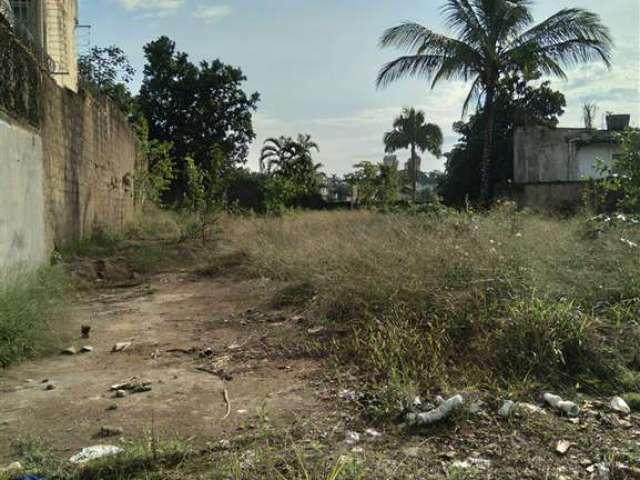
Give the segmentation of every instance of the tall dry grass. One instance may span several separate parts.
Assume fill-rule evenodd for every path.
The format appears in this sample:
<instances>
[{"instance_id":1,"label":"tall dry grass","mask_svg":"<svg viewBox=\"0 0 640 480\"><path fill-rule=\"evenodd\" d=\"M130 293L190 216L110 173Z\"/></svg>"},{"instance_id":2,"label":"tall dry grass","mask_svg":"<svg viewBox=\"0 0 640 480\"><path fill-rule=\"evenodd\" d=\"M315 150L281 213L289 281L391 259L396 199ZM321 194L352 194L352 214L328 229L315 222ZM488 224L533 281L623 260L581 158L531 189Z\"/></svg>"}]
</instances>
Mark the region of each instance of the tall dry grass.
<instances>
[{"instance_id":1,"label":"tall dry grass","mask_svg":"<svg viewBox=\"0 0 640 480\"><path fill-rule=\"evenodd\" d=\"M249 267L255 274L310 286L315 294L309 306L318 318L349 328L353 334L339 347L339 354L360 366L363 373L373 379L431 389L457 380L463 372L468 377L502 383L525 378L543 382L560 382L577 378L601 388L600 380L616 381L629 364L624 355L638 336L638 313L640 298L640 249L633 246L640 238L638 225L590 222L584 217L565 219L520 212L507 203L489 214L451 213L436 215L385 214L368 211L320 212L295 213L279 218L226 218L221 230L228 244L248 258Z\"/></svg>"}]
</instances>

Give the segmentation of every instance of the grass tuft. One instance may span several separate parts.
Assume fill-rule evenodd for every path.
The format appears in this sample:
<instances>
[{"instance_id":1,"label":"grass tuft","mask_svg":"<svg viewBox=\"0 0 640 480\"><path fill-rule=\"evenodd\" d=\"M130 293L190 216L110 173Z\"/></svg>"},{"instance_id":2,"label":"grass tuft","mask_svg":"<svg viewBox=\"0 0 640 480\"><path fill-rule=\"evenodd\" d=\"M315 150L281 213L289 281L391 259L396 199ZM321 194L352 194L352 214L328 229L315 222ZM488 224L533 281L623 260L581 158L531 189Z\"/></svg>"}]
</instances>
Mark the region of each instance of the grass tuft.
<instances>
[{"instance_id":1,"label":"grass tuft","mask_svg":"<svg viewBox=\"0 0 640 480\"><path fill-rule=\"evenodd\" d=\"M0 279L0 366L5 367L22 359L48 352L59 345L67 316L67 303L69 299L70 287L69 278L61 266L52 266L33 271L15 270L4 273Z\"/></svg>"}]
</instances>

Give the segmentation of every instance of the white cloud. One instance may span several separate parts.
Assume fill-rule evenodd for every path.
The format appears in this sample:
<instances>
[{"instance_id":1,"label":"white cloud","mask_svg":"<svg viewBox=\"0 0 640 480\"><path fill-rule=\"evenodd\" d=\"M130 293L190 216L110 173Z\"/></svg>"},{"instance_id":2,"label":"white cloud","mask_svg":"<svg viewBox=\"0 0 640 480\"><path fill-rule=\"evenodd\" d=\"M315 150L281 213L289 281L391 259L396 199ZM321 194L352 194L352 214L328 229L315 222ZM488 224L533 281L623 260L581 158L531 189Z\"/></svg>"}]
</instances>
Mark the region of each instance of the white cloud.
<instances>
[{"instance_id":1,"label":"white cloud","mask_svg":"<svg viewBox=\"0 0 640 480\"><path fill-rule=\"evenodd\" d=\"M119 2L126 10L133 11L144 11L146 16L150 16L159 17L168 15L174 12L183 5L185 0L119 0Z\"/></svg>"},{"instance_id":2,"label":"white cloud","mask_svg":"<svg viewBox=\"0 0 640 480\"><path fill-rule=\"evenodd\" d=\"M193 17L201 20L207 23L211 23L218 19L225 17L231 14L232 10L230 6L224 5L220 5L206 6L202 5L193 13Z\"/></svg>"}]
</instances>

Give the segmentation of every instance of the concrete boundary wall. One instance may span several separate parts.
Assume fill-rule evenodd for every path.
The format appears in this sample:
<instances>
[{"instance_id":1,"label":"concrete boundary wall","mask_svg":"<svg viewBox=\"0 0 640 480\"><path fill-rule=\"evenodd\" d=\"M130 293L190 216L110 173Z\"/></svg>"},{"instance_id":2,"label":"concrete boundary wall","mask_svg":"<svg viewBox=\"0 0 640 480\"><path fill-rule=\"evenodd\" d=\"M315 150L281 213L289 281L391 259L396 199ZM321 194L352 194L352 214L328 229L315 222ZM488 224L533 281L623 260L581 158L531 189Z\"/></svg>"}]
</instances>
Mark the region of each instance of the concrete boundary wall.
<instances>
[{"instance_id":1,"label":"concrete boundary wall","mask_svg":"<svg viewBox=\"0 0 640 480\"><path fill-rule=\"evenodd\" d=\"M42 94L43 112L41 127L36 129L19 122L0 112L0 269L4 270L18 264L37 265L46 261L53 249L62 247L89 236L98 228L119 230L134 218L134 172L142 160L135 136L123 114L111 101L105 98L97 99L83 92L77 93L59 86L50 78L44 77Z\"/></svg>"},{"instance_id":2,"label":"concrete boundary wall","mask_svg":"<svg viewBox=\"0 0 640 480\"><path fill-rule=\"evenodd\" d=\"M26 128L18 124L5 115L0 113L0 271L19 265L36 266L44 262L48 255L48 244L45 234L45 211L43 155L41 138L36 130Z\"/></svg>"}]
</instances>

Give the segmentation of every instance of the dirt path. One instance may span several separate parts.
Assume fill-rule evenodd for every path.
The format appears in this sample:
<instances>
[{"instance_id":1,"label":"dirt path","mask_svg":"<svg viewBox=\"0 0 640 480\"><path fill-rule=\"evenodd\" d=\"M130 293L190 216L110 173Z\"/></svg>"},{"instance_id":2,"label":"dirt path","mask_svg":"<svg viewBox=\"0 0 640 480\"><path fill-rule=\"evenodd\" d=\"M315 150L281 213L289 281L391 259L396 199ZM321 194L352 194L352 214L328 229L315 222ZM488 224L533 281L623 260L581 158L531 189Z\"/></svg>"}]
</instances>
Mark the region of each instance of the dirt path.
<instances>
[{"instance_id":1,"label":"dirt path","mask_svg":"<svg viewBox=\"0 0 640 480\"><path fill-rule=\"evenodd\" d=\"M11 440L28 436L40 437L62 456L87 445L114 442L118 439L96 439L102 426L122 427L126 438L139 437L152 430L164 438L173 436L202 443L231 438L259 413L268 415L272 421L284 424L318 407L317 395L310 380L319 371L319 363L303 355L292 355L279 350L279 339L290 338L301 330L292 312L253 313L251 309L264 303L264 293L257 281L203 278L186 273L173 273L154 276L148 285L125 289L98 290L84 298L74 317L79 334L81 322L91 324L91 339L76 338L70 343L78 349L87 344L94 348L94 352L27 362L0 373L0 459L9 460ZM152 382L152 390L115 399L110 387L134 377ZM131 342L131 346L121 353L110 352L115 342ZM227 406L222 396L226 387L231 404L231 414L224 419ZM197 370L203 367L219 375ZM52 382L56 389L45 389Z\"/></svg>"}]
</instances>

